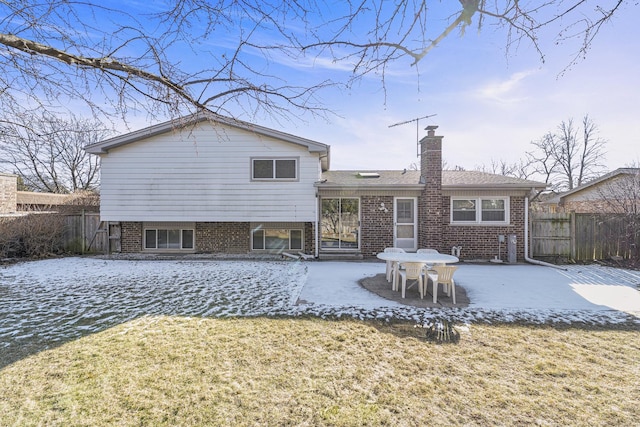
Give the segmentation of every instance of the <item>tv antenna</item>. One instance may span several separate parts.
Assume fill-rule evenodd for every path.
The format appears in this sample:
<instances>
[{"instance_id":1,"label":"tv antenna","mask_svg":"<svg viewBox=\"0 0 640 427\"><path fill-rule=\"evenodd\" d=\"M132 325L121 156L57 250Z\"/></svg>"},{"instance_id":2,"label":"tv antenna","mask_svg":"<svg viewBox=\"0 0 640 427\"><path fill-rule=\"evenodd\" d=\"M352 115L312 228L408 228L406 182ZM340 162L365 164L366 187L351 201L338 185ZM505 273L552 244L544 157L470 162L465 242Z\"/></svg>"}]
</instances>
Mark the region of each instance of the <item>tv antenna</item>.
<instances>
[{"instance_id":1,"label":"tv antenna","mask_svg":"<svg viewBox=\"0 0 640 427\"><path fill-rule=\"evenodd\" d=\"M393 124L388 126L389 128L414 122L416 122L416 137L417 157L421 156L420 155L419 142L419 121L422 119L426 119L438 115L436 114L431 114L433 115L429 115L405 121Z\"/></svg>"}]
</instances>

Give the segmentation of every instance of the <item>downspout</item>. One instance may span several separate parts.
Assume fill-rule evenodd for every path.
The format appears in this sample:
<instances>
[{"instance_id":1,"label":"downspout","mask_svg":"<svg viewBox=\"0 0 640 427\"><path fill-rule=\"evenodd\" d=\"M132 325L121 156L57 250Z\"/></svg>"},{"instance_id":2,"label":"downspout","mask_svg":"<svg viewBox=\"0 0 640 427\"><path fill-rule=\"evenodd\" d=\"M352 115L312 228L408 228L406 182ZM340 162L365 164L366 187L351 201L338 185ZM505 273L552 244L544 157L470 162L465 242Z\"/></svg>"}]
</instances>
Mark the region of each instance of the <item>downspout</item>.
<instances>
[{"instance_id":1,"label":"downspout","mask_svg":"<svg viewBox=\"0 0 640 427\"><path fill-rule=\"evenodd\" d=\"M315 258L319 258L319 202L320 204L319 197L317 187L315 188L316 195L315 218L315 226L314 233L315 243L314 254Z\"/></svg>"},{"instance_id":2,"label":"downspout","mask_svg":"<svg viewBox=\"0 0 640 427\"><path fill-rule=\"evenodd\" d=\"M555 268L567 271L567 268L550 263L538 260L533 259L529 257L529 201L529 197L525 195L524 224L524 258L526 262L533 264Z\"/></svg>"}]
</instances>

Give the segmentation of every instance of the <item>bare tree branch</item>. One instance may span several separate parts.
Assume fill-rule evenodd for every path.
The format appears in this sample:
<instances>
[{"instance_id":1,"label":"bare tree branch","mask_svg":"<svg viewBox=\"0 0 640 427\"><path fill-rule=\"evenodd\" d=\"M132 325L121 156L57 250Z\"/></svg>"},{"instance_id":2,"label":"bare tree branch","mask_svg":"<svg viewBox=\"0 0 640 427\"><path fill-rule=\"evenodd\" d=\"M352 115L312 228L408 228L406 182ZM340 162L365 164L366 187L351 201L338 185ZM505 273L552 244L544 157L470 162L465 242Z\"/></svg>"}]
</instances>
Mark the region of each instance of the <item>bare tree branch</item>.
<instances>
[{"instance_id":1,"label":"bare tree branch","mask_svg":"<svg viewBox=\"0 0 640 427\"><path fill-rule=\"evenodd\" d=\"M524 42L531 44L543 62L546 46L541 34L544 30L558 33L551 43L579 42L578 53L572 63L585 55L601 30L614 16L637 3L621 0L594 7L585 0L549 0L523 3L517 0L459 0L455 2L437 2L425 0L347 0L338 3L319 0L299 0L291 2L244 0L177 0L167 3L150 2L144 11L137 9L135 4L120 8L92 0L30 0L14 1L0 0L0 108L46 109L58 113L65 106L81 102L95 114L125 119L131 111L143 111L151 115L174 116L201 109L232 115L240 111L262 111L282 117L327 113L317 94L328 86L350 84L365 75L375 73L385 88L385 77L390 66L408 58L407 65L416 66L457 29L462 36L473 23L481 33L489 27L504 31L506 51L516 49ZM350 67L350 73L333 81L304 73L281 75L282 67L297 66L308 59L329 60Z\"/></svg>"}]
</instances>

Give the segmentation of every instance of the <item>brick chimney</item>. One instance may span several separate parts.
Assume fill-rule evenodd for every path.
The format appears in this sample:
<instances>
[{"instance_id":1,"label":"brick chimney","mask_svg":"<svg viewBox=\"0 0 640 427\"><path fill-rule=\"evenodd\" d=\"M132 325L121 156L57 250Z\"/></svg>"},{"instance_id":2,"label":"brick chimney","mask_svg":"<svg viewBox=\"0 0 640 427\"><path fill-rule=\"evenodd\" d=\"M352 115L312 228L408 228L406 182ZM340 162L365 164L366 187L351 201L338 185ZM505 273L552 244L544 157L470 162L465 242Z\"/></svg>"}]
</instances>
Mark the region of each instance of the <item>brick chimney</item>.
<instances>
[{"instance_id":1,"label":"brick chimney","mask_svg":"<svg viewBox=\"0 0 640 427\"><path fill-rule=\"evenodd\" d=\"M427 126L427 136L420 140L421 148L421 181L424 185L419 202L419 237L418 242L420 248L433 248L442 251L442 234L443 216L442 183L442 142L443 136L436 136L435 131L439 126Z\"/></svg>"}]
</instances>

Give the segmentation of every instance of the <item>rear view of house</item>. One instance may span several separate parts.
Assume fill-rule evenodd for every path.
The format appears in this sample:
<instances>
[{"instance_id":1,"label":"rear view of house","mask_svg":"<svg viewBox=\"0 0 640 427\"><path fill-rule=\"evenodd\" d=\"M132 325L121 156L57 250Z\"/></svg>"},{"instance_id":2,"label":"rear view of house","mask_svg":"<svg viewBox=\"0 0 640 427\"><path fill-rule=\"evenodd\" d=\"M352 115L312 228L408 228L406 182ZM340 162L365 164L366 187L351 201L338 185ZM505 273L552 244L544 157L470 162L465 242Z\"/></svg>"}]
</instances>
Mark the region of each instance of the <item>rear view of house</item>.
<instances>
[{"instance_id":1,"label":"rear view of house","mask_svg":"<svg viewBox=\"0 0 640 427\"><path fill-rule=\"evenodd\" d=\"M421 142L421 170L329 171L330 149L328 145L244 122L209 114L196 114L175 122L168 122L88 146L86 151L101 156L101 220L119 225L122 252L197 252L230 254L300 252L322 257L372 257L389 245L412 251L420 247L430 247L446 252L458 249L462 258L492 258L497 255L501 237L512 236L520 242L524 242L526 200L530 192L544 188L542 183L471 171L442 171L442 136L435 135L435 126L428 128L428 134ZM516 256L525 257L522 243Z\"/></svg>"}]
</instances>

